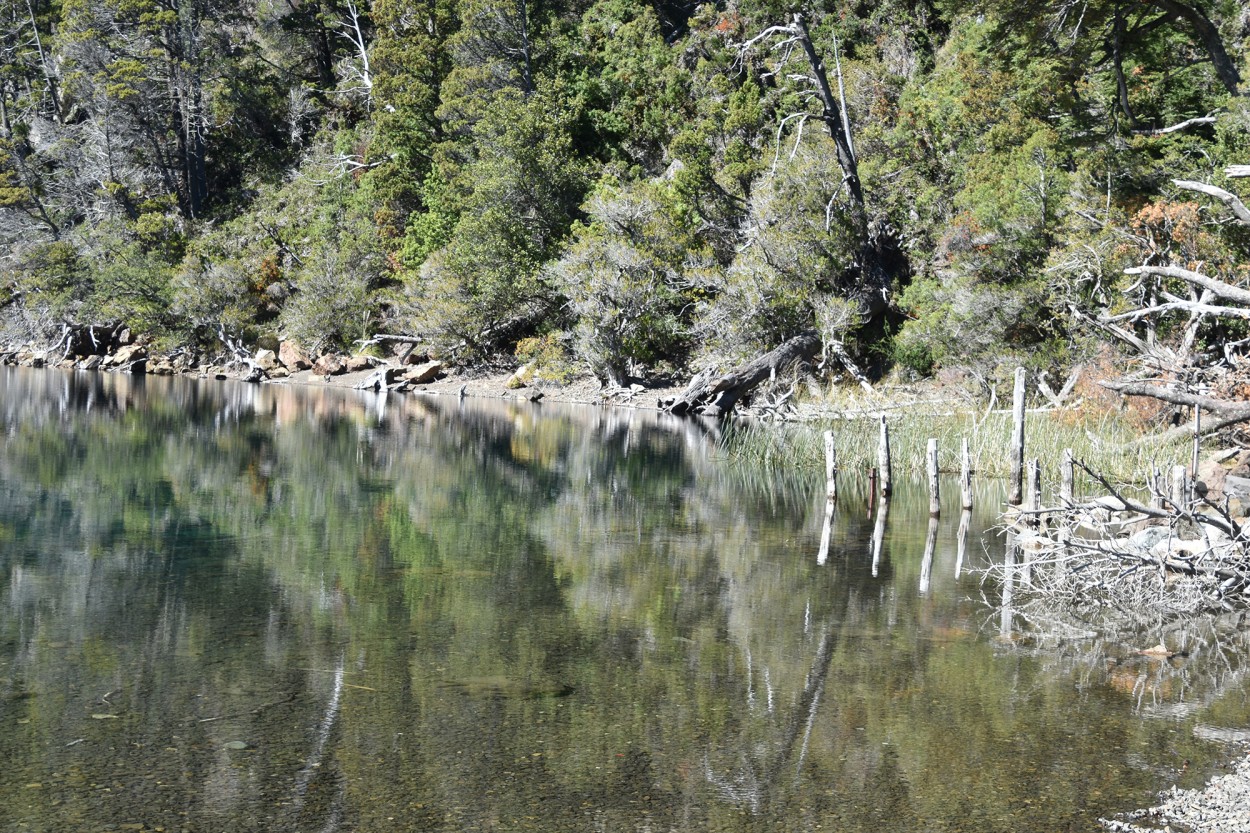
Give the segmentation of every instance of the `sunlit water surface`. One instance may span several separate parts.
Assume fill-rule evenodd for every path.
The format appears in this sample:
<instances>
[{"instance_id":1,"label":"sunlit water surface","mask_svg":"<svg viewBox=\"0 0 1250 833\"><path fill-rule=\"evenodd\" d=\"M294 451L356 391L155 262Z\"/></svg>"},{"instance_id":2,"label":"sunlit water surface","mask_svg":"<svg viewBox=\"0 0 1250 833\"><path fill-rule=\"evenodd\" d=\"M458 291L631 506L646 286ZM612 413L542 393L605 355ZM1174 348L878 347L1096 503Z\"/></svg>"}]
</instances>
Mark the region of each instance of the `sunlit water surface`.
<instances>
[{"instance_id":1,"label":"sunlit water surface","mask_svg":"<svg viewBox=\"0 0 1250 833\"><path fill-rule=\"evenodd\" d=\"M1136 646L1090 636L1061 640L1033 634L1029 621L994 611L995 593L973 570L1002 555L992 524L1000 493L985 483L961 562L954 488L931 538L926 495L905 483L895 491L876 551L862 476L845 472L828 561L817 564L824 486L810 475L778 481L725 457L713 427L650 413L581 408L0 368L0 831L482 831L1056 831L1096 829L1096 818L1148 803L1157 789L1201 781L1250 717L1238 623L1167 636L1189 654L1166 662L1135 655Z\"/></svg>"}]
</instances>

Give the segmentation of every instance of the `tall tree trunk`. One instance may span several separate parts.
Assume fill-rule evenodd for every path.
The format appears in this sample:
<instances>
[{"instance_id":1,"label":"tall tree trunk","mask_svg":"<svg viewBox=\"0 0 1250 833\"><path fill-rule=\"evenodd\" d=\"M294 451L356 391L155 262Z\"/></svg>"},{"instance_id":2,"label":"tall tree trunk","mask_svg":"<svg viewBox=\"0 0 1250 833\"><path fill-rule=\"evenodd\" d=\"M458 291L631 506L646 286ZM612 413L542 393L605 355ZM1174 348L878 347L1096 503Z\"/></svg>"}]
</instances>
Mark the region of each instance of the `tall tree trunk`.
<instances>
[{"instance_id":1,"label":"tall tree trunk","mask_svg":"<svg viewBox=\"0 0 1250 833\"><path fill-rule=\"evenodd\" d=\"M857 162L846 127L849 123L833 94L823 63L813 44L805 19L801 13L795 13L793 18L797 36L811 67L813 76L816 81L824 112L822 118L831 137L834 141L839 164L843 171L848 189L852 197L853 209L857 214L856 221L863 221L863 233L867 233L866 211Z\"/></svg>"},{"instance_id":2,"label":"tall tree trunk","mask_svg":"<svg viewBox=\"0 0 1250 833\"><path fill-rule=\"evenodd\" d=\"M873 229L870 224L856 157L850 135L850 119L835 97L822 60L815 48L805 19L801 13L795 13L790 31L797 39L807 57L823 108L822 120L835 144L835 150L851 199L851 221L859 244L858 263L861 272L860 281L861 299L874 314L884 308L885 292L897 277L906 272L906 260L898 243L888 231Z\"/></svg>"},{"instance_id":3,"label":"tall tree trunk","mask_svg":"<svg viewBox=\"0 0 1250 833\"><path fill-rule=\"evenodd\" d=\"M1201 9L1175 0L1146 0L1151 4L1178 17L1188 23L1198 40L1206 50L1212 61L1217 77L1231 94L1238 95L1241 78L1235 63L1228 53L1218 29Z\"/></svg>"},{"instance_id":4,"label":"tall tree trunk","mask_svg":"<svg viewBox=\"0 0 1250 833\"><path fill-rule=\"evenodd\" d=\"M1128 90L1123 68L1123 46L1125 30L1125 23L1122 6L1117 5L1115 11L1112 50L1113 62L1117 85L1117 90L1121 108L1124 113L1130 127L1134 129L1137 125L1137 121L1132 110L1128 94Z\"/></svg>"}]
</instances>

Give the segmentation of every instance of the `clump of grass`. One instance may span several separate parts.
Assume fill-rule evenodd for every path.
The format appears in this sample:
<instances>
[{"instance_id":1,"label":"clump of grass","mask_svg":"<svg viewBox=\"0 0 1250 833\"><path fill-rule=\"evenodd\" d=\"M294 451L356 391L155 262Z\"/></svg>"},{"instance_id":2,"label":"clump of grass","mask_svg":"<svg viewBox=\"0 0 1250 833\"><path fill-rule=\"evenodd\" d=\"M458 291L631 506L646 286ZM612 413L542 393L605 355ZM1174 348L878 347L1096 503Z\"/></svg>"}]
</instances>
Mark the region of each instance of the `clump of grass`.
<instances>
[{"instance_id":1,"label":"clump of grass","mask_svg":"<svg viewBox=\"0 0 1250 833\"><path fill-rule=\"evenodd\" d=\"M1146 482L1154 466L1162 468L1190 459L1187 442L1155 443L1125 420L1113 414L1084 414L1072 411L1030 412L1026 419L1025 457L1040 460L1044 481L1057 482L1064 449L1072 448L1073 456L1111 479L1132 483ZM1002 477L1008 475L1012 416L1006 411L983 413L926 410L921 406L887 413L894 471L899 477L924 476L927 439L937 437L941 470L959 472L961 441L967 437L974 468L981 477ZM774 425L742 423L726 434L722 448L735 459L772 468L824 470L823 430L833 430L840 470L862 470L877 465L879 430L878 412L844 412L816 422L779 429Z\"/></svg>"}]
</instances>

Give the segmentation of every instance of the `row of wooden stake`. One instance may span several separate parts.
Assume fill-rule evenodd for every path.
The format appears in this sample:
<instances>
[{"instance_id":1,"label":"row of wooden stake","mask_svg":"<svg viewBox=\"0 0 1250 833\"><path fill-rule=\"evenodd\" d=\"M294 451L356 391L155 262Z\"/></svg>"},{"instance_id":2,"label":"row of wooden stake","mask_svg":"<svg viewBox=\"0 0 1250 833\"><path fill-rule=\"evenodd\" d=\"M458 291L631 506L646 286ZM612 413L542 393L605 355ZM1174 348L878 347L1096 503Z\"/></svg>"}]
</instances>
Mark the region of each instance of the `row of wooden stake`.
<instances>
[{"instance_id":1,"label":"row of wooden stake","mask_svg":"<svg viewBox=\"0 0 1250 833\"><path fill-rule=\"evenodd\" d=\"M881 497L889 497L892 492L892 467L890 450L889 429L886 419L883 415L880 419L880 437L878 455L878 466L870 471L871 491L880 490ZM934 517L940 516L940 499L938 453L938 439L929 437L926 450L927 469L930 497L930 514ZM826 467L827 499L830 504L837 504L837 456L833 431L825 431L824 438ZM973 503L972 480L972 463L968 439L963 437L961 449L961 508L971 510Z\"/></svg>"},{"instance_id":2,"label":"row of wooden stake","mask_svg":"<svg viewBox=\"0 0 1250 833\"><path fill-rule=\"evenodd\" d=\"M1009 505L1036 511L1041 509L1041 468L1038 458L1025 460L1025 369L1017 368L1015 372L1013 395L1013 425L1009 453L1010 470L1007 501ZM892 492L892 467L889 428L884 414L880 419L878 465L870 473L870 491L887 498ZM926 458L930 500L930 515L937 518L941 511L939 488L938 439L930 438L927 443ZM827 499L830 511L837 501L837 460L833 431L826 431L824 435L826 465ZM964 437L961 444L960 484L962 509L971 510L973 502L972 479L973 468L968 438ZM1073 451L1065 448L1060 469L1060 502L1069 507L1073 501L1075 470ZM1180 505L1192 485L1192 477L1183 465L1176 465L1171 472L1170 494L1174 503ZM1151 488L1152 502L1159 503L1165 493L1162 472L1156 472ZM1197 441L1195 441L1193 472L1197 470Z\"/></svg>"},{"instance_id":3,"label":"row of wooden stake","mask_svg":"<svg viewBox=\"0 0 1250 833\"><path fill-rule=\"evenodd\" d=\"M1013 397L1013 429L1010 447L1010 474L1008 503L1016 507L1024 502L1023 488L1025 463L1024 452L1025 422L1025 370L1017 367L1015 374ZM882 496L888 497L892 490L892 467L889 432L886 416L882 415L880 421L878 464L871 474L871 479ZM930 514L935 517L940 514L938 451L938 439L928 438L926 458L930 498ZM961 507L966 510L972 509L972 462L968 439L964 437L961 444ZM837 462L833 431L826 431L824 435L828 500L834 504L837 499ZM1040 499L1040 467L1037 459L1028 462L1028 483L1030 496ZM1065 453L1064 481L1067 485L1066 497L1070 498L1072 478L1072 454L1068 449Z\"/></svg>"},{"instance_id":4,"label":"row of wooden stake","mask_svg":"<svg viewBox=\"0 0 1250 833\"><path fill-rule=\"evenodd\" d=\"M1025 372L1023 368L1016 368L1013 395L1013 430L1010 451L1011 470L1008 501L1014 507L1026 502L1023 491L1025 462L1024 452L1025 422ZM837 457L833 431L826 431L824 435L827 493L826 510L820 549L820 561L828 551L833 515L837 501ZM882 498L887 499L892 491L892 466L889 431L886 417L881 415L877 464L870 474L870 494L879 490ZM928 438L926 460L930 500L930 516L936 519L941 513L937 438ZM971 510L973 503L972 477L973 469L969 443L966 437L961 441L961 464L960 471L961 507L965 513ZM1028 460L1028 509L1039 510L1041 503L1040 465L1038 459ZM1061 479L1061 499L1070 504L1072 500L1074 476L1073 457L1071 449L1064 451Z\"/></svg>"}]
</instances>

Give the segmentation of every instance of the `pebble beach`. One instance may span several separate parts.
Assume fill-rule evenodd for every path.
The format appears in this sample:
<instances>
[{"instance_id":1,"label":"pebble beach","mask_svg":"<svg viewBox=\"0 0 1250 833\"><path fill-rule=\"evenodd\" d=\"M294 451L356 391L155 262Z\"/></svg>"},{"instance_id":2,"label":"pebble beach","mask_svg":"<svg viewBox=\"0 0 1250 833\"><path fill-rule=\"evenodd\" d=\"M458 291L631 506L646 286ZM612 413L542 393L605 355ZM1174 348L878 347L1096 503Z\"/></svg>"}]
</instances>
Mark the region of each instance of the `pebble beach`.
<instances>
[{"instance_id":1,"label":"pebble beach","mask_svg":"<svg viewBox=\"0 0 1250 833\"><path fill-rule=\"evenodd\" d=\"M1184 831L1191 833L1250 833L1250 754L1234 761L1230 773L1213 777L1202 789L1184 790L1176 788L1162 794L1162 802L1154 807L1129 813L1120 819L1101 819L1105 829L1114 833L1156 833L1161 830Z\"/></svg>"}]
</instances>

